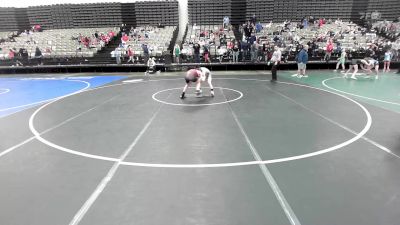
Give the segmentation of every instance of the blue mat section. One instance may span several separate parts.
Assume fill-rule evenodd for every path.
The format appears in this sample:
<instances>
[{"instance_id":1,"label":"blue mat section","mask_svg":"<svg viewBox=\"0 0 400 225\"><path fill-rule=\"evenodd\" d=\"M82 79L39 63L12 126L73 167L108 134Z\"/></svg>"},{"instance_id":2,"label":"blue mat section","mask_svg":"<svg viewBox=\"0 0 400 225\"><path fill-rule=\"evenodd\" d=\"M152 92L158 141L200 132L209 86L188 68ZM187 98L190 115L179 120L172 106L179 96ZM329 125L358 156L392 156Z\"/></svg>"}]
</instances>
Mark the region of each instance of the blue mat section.
<instances>
[{"instance_id":1,"label":"blue mat section","mask_svg":"<svg viewBox=\"0 0 400 225\"><path fill-rule=\"evenodd\" d=\"M86 81L90 84L90 89L98 87L106 84L112 82L126 78L126 76L83 76L81 77L68 77L62 78L58 77L34 78L0 78L0 118L14 113L34 106L48 101L52 99L73 93L87 87Z\"/></svg>"}]
</instances>

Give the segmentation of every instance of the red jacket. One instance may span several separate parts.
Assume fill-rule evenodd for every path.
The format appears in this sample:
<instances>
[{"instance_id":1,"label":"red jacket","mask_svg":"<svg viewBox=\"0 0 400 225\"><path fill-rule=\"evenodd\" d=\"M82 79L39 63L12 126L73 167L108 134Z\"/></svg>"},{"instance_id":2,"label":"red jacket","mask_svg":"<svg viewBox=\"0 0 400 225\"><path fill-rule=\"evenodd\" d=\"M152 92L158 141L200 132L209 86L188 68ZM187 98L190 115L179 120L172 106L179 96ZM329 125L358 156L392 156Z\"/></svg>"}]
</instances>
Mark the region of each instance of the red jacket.
<instances>
[{"instance_id":1,"label":"red jacket","mask_svg":"<svg viewBox=\"0 0 400 225\"><path fill-rule=\"evenodd\" d=\"M329 43L326 48L327 53L328 52L332 52L333 50L333 44L331 43Z\"/></svg>"},{"instance_id":2,"label":"red jacket","mask_svg":"<svg viewBox=\"0 0 400 225\"><path fill-rule=\"evenodd\" d=\"M128 50L128 56L133 56L134 53L133 50L129 49Z\"/></svg>"}]
</instances>

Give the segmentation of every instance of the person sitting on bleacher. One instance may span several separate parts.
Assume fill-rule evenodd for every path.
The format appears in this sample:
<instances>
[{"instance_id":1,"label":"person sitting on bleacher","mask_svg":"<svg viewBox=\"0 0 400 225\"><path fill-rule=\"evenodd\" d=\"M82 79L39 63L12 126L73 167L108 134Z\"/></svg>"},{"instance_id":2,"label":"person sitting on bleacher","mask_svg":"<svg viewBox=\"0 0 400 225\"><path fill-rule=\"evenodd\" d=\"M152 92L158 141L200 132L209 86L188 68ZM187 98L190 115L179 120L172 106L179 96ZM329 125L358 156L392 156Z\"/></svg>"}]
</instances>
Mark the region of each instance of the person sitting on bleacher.
<instances>
[{"instance_id":1,"label":"person sitting on bleacher","mask_svg":"<svg viewBox=\"0 0 400 225\"><path fill-rule=\"evenodd\" d=\"M35 32L42 32L42 29L40 25L34 25L32 30Z\"/></svg>"},{"instance_id":2,"label":"person sitting on bleacher","mask_svg":"<svg viewBox=\"0 0 400 225\"><path fill-rule=\"evenodd\" d=\"M124 34L121 38L121 42L124 47L129 40L129 36L126 34Z\"/></svg>"},{"instance_id":3,"label":"person sitting on bleacher","mask_svg":"<svg viewBox=\"0 0 400 225\"><path fill-rule=\"evenodd\" d=\"M157 74L161 72L156 70L156 64L155 59L153 56L151 59L150 57L147 63L147 69L145 73L145 75L153 74L157 73Z\"/></svg>"},{"instance_id":4,"label":"person sitting on bleacher","mask_svg":"<svg viewBox=\"0 0 400 225\"><path fill-rule=\"evenodd\" d=\"M14 60L15 57L15 53L16 55L15 50L14 52L12 48L10 48L8 54L8 60L9 58L11 62L12 61L13 65L14 63L15 58Z\"/></svg>"},{"instance_id":5,"label":"person sitting on bleacher","mask_svg":"<svg viewBox=\"0 0 400 225\"><path fill-rule=\"evenodd\" d=\"M217 51L218 55L219 62L222 63L223 58L226 52L226 49L225 49L220 46L219 46Z\"/></svg>"},{"instance_id":6,"label":"person sitting on bleacher","mask_svg":"<svg viewBox=\"0 0 400 225\"><path fill-rule=\"evenodd\" d=\"M260 33L263 28L262 24L259 22L256 24L256 33Z\"/></svg>"}]
</instances>

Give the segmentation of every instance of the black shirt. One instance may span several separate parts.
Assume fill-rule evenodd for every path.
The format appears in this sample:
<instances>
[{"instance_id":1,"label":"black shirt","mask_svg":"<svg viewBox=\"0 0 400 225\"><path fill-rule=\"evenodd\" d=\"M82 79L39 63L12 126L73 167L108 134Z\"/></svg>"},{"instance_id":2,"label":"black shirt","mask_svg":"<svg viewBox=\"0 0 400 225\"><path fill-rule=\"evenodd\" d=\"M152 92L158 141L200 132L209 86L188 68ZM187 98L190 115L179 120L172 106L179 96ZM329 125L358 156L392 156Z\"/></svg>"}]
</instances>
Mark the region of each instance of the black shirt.
<instances>
[{"instance_id":1,"label":"black shirt","mask_svg":"<svg viewBox=\"0 0 400 225\"><path fill-rule=\"evenodd\" d=\"M194 53L196 54L200 54L200 46L199 45L195 45L194 47L193 45Z\"/></svg>"}]
</instances>

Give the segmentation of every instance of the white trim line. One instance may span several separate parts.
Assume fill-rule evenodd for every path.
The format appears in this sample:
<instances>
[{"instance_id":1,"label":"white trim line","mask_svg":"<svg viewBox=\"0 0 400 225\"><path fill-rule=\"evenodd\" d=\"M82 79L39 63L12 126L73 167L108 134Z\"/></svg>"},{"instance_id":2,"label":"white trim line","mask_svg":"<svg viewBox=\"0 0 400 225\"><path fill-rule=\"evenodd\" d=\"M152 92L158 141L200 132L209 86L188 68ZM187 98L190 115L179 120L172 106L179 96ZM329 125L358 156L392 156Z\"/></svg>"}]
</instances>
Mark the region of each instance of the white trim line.
<instances>
[{"instance_id":1,"label":"white trim line","mask_svg":"<svg viewBox=\"0 0 400 225\"><path fill-rule=\"evenodd\" d=\"M276 197L287 217L292 225L301 225L301 224L282 192L279 187L272 175L265 164L259 164L259 166L264 176L274 193ZM243 136L253 155L254 159L258 161L262 161L262 159L259 154L257 150L254 146L250 140L241 123L232 108L230 104L228 104L228 106L234 119L238 126ZM221 91L226 100L226 98L224 94L221 89Z\"/></svg>"},{"instance_id":2,"label":"white trim line","mask_svg":"<svg viewBox=\"0 0 400 225\"><path fill-rule=\"evenodd\" d=\"M183 89L179 87L177 88L173 88L162 90L157 92L152 95L153 100L154 100L161 103L174 106L190 106L188 107L208 106L224 104L236 101L242 98L243 97L243 93L239 91L233 89L220 87L214 87L214 89L218 89L216 88L228 90L235 92L239 94L239 97L235 98L236 99L227 100L223 102L210 103L198 104L192 104L176 103L172 103L160 100L155 97L160 93L170 91L172 90Z\"/></svg>"},{"instance_id":3,"label":"white trim line","mask_svg":"<svg viewBox=\"0 0 400 225\"><path fill-rule=\"evenodd\" d=\"M0 92L0 96L1 94L5 94L11 91L9 90L11 89L2 88L0 88L0 90L6 90L2 92Z\"/></svg>"},{"instance_id":4,"label":"white trim line","mask_svg":"<svg viewBox=\"0 0 400 225\"><path fill-rule=\"evenodd\" d=\"M291 161L315 156L327 153L332 151L337 150L354 142L361 138L365 134L367 133L371 126L372 122L371 116L367 109L359 103L352 99L344 95L339 94L331 91L305 85L283 82L277 82L280 83L304 87L321 91L333 94L339 96L348 100L354 103L360 107L365 113L367 118L367 122L363 130L354 137L340 144L321 150L314 152L290 157L261 161L236 162L230 163L204 164L155 164L147 163L125 162L121 162L121 165L133 166L150 167L177 168L200 168L223 167L242 166L247 165L264 164L268 164ZM114 162L119 160L116 158L106 157L102 156L84 153L63 147L55 144L41 137L34 127L33 122L36 115L45 107L62 99L60 98L46 104L36 110L31 116L29 120L29 127L31 131L36 137L41 142L56 149L76 155L91 158ZM91 91L108 87L112 87L121 85L125 84L115 84L113 85L105 86L88 90L86 91ZM223 79L238 80L242 80L238 78L220 78ZM247 79L243 80L259 81L265 81L267 80ZM165 79L168 80L177 80L175 79ZM64 98L69 96L65 96Z\"/></svg>"},{"instance_id":5,"label":"white trim line","mask_svg":"<svg viewBox=\"0 0 400 225\"><path fill-rule=\"evenodd\" d=\"M390 104L398 106L400 106L400 103L387 101L377 99L363 96L347 92L336 89L326 84L326 80L327 81L334 79L341 79L337 77L332 77L334 78L329 78L322 81L323 86L324 86L329 89L345 94L361 98L374 101Z\"/></svg>"},{"instance_id":6,"label":"white trim line","mask_svg":"<svg viewBox=\"0 0 400 225\"><path fill-rule=\"evenodd\" d=\"M68 119L57 125L44 131L40 133L40 135L44 134L57 128L78 117L92 110L101 105L102 104L100 104L86 111ZM1 152L0 153L0 158L5 155L22 146L23 145L28 143L36 138L37 137L33 136L24 141L5 150ZM107 102L111 100L112 99L105 101ZM90 87L90 84L89 85Z\"/></svg>"},{"instance_id":7,"label":"white trim line","mask_svg":"<svg viewBox=\"0 0 400 225\"><path fill-rule=\"evenodd\" d=\"M70 94L59 97L54 98L40 101L23 105L11 107L10 108L0 109L0 112L7 111L13 109L24 108L22 107L32 106L47 102L59 99L60 98L66 97L83 91L90 87L90 85L89 83L85 81L75 80L64 80L66 81L75 82L79 82L86 83L87 85L86 87Z\"/></svg>"},{"instance_id":8,"label":"white trim line","mask_svg":"<svg viewBox=\"0 0 400 225\"><path fill-rule=\"evenodd\" d=\"M162 107L162 105L160 105L156 112L153 115L150 119L145 125L140 132L133 142L130 145L123 153L113 165L106 175L99 184L91 195L76 214L72 220L69 224L70 225L75 225L79 224L82 219L86 214L87 212L97 199L111 180L115 174L117 170L121 164L136 145L140 139L144 134L152 123L160 111Z\"/></svg>"}]
</instances>

